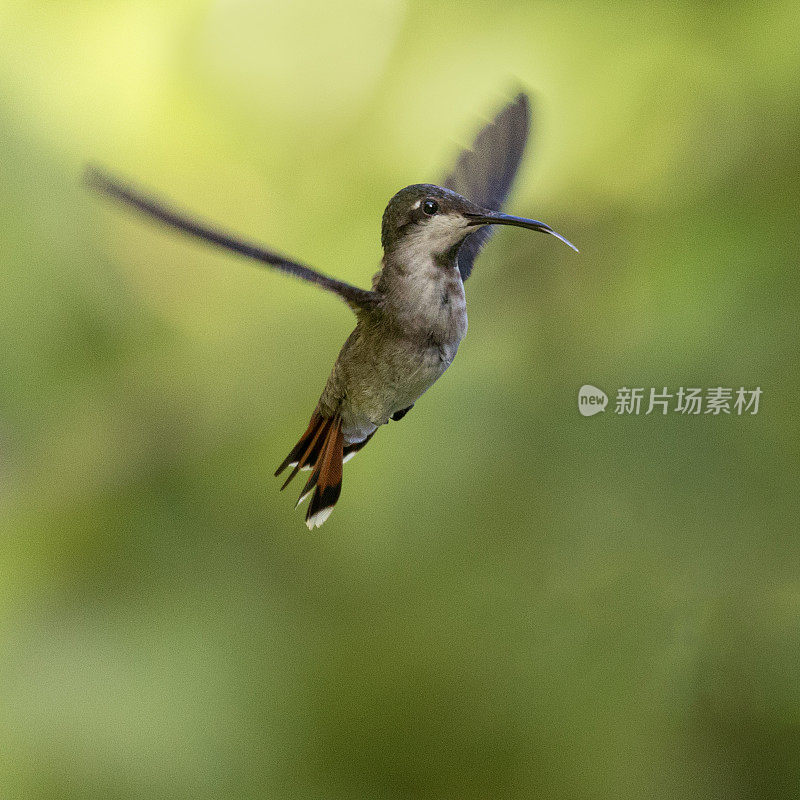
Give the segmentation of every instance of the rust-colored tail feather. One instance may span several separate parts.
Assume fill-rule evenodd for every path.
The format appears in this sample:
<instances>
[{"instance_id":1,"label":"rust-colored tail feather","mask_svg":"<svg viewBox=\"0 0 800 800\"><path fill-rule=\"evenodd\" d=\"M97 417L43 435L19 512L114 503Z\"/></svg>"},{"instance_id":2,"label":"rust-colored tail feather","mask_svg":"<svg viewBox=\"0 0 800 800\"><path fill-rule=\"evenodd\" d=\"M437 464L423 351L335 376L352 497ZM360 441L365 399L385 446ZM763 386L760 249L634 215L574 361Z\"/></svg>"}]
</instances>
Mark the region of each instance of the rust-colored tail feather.
<instances>
[{"instance_id":1,"label":"rust-colored tail feather","mask_svg":"<svg viewBox=\"0 0 800 800\"><path fill-rule=\"evenodd\" d=\"M281 488L285 488L302 468L312 468L312 472L298 499L298 506L313 490L314 493L306 515L306 523L310 530L320 526L326 521L339 497L341 489L344 442L340 416L325 418L315 412L306 431L276 472L277 477L286 467L292 465L293 469Z\"/></svg>"},{"instance_id":2,"label":"rust-colored tail feather","mask_svg":"<svg viewBox=\"0 0 800 800\"><path fill-rule=\"evenodd\" d=\"M332 420L328 419L319 418L319 422L308 434L308 438L304 437L299 444L305 445L301 454L297 456L293 469L285 481L281 488L282 491L292 480L303 467L312 466L316 463L323 448L327 433L330 427Z\"/></svg>"},{"instance_id":3,"label":"rust-colored tail feather","mask_svg":"<svg viewBox=\"0 0 800 800\"><path fill-rule=\"evenodd\" d=\"M317 432L322 418L316 411L313 415L305 432L286 458L276 470L274 474L276 477L282 473L288 465L294 466L299 462L300 458L305 452L312 438Z\"/></svg>"}]
</instances>

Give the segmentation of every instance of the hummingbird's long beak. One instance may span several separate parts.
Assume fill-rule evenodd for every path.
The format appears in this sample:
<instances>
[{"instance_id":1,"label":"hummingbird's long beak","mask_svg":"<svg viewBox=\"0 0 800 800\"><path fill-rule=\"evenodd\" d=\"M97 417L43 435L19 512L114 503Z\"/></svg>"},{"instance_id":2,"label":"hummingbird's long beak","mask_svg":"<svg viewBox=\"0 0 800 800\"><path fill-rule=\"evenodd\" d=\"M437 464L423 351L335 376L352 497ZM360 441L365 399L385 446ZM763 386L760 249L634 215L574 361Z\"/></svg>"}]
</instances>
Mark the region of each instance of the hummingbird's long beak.
<instances>
[{"instance_id":1,"label":"hummingbird's long beak","mask_svg":"<svg viewBox=\"0 0 800 800\"><path fill-rule=\"evenodd\" d=\"M543 222L515 216L503 214L498 212L481 212L474 214L469 213L465 215L468 220L468 225L473 226L492 224L495 225L508 225L521 227L549 234L560 240L576 252L579 252L577 248L564 237Z\"/></svg>"}]
</instances>

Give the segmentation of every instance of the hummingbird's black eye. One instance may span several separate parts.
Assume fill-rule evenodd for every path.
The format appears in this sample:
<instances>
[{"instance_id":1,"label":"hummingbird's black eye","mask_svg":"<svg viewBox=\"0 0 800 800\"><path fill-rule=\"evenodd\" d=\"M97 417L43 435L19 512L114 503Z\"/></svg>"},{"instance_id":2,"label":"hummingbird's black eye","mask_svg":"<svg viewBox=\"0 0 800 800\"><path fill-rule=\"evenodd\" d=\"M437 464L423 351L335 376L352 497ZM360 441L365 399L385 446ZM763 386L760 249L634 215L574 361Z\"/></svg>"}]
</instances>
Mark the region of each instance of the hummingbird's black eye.
<instances>
[{"instance_id":1,"label":"hummingbird's black eye","mask_svg":"<svg viewBox=\"0 0 800 800\"><path fill-rule=\"evenodd\" d=\"M436 200L428 199L423 202L422 209L425 214L429 216L433 216L439 211L439 206Z\"/></svg>"}]
</instances>

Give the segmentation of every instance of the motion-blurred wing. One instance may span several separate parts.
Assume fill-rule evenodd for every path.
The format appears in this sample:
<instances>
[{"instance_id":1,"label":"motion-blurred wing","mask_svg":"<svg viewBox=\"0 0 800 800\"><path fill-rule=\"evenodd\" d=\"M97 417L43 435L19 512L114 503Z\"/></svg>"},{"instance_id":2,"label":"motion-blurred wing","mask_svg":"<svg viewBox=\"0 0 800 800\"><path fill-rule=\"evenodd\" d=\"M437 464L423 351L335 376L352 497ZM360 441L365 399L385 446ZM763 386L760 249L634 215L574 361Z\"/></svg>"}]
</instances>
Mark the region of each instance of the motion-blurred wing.
<instances>
[{"instance_id":1,"label":"motion-blurred wing","mask_svg":"<svg viewBox=\"0 0 800 800\"><path fill-rule=\"evenodd\" d=\"M460 155L453 170L444 181L443 185L481 206L496 211L500 210L507 197L519 167L529 133L530 123L530 103L526 94L520 93L514 100L502 109L494 119L480 131L471 148L463 151ZM457 264L463 280L467 279L471 273L475 259L482 247L491 235L494 226L486 226L466 236L458 252Z\"/></svg>"},{"instance_id":2,"label":"motion-blurred wing","mask_svg":"<svg viewBox=\"0 0 800 800\"><path fill-rule=\"evenodd\" d=\"M163 201L143 192L95 167L87 167L85 177L88 185L118 201L126 204L155 220L182 232L231 251L235 252L285 273L302 279L338 295L356 312L373 308L379 301L379 295L333 278L257 244L251 243L182 212L176 210Z\"/></svg>"}]
</instances>

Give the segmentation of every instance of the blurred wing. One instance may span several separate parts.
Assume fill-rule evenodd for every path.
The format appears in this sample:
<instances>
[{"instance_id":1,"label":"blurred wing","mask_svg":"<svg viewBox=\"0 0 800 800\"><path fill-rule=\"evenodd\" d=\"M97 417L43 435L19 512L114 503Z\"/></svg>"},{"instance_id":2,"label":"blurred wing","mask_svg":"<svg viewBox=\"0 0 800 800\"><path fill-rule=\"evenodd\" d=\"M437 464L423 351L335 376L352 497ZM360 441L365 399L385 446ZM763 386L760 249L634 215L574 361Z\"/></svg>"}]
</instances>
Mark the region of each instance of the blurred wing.
<instances>
[{"instance_id":1,"label":"blurred wing","mask_svg":"<svg viewBox=\"0 0 800 800\"><path fill-rule=\"evenodd\" d=\"M500 210L507 197L519 167L529 133L530 123L530 103L526 94L520 93L514 100L502 109L494 119L480 131L471 148L463 151L460 155L453 170L444 181L443 186L452 190L481 206L496 211ZM475 259L492 232L494 226L484 226L466 237L458 252L457 263L463 280L467 279L471 273Z\"/></svg>"},{"instance_id":2,"label":"blurred wing","mask_svg":"<svg viewBox=\"0 0 800 800\"><path fill-rule=\"evenodd\" d=\"M303 279L339 296L356 312L373 308L379 302L379 295L328 276L260 245L249 242L176 210L165 203L94 167L89 167L84 175L88 185L156 220L177 230L270 266L284 273Z\"/></svg>"}]
</instances>

